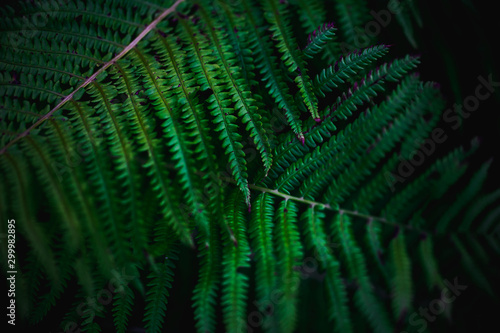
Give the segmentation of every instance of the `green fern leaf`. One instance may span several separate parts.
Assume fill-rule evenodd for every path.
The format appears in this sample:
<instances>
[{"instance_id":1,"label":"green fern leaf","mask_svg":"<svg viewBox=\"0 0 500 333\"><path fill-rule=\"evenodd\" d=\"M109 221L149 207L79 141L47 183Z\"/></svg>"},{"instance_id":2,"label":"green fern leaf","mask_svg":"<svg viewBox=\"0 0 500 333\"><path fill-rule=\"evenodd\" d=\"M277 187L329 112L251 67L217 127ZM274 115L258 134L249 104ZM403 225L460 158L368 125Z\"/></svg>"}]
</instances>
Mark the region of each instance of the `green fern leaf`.
<instances>
[{"instance_id":1,"label":"green fern leaf","mask_svg":"<svg viewBox=\"0 0 500 333\"><path fill-rule=\"evenodd\" d=\"M116 329L116 332L126 332L127 330L128 319L131 313L132 309L132 304L134 300L134 294L132 289L128 286L124 286L124 290L115 294L113 300L113 305L114 321Z\"/></svg>"},{"instance_id":2,"label":"green fern leaf","mask_svg":"<svg viewBox=\"0 0 500 333\"><path fill-rule=\"evenodd\" d=\"M314 83L315 89L318 94L324 97L326 93L330 92L341 84L345 83L345 80L351 78L351 76L355 75L379 58L380 58L388 52L388 47L381 45L379 46L371 47L355 53L352 53L342 58L333 65L326 69L316 76Z\"/></svg>"},{"instance_id":3,"label":"green fern leaf","mask_svg":"<svg viewBox=\"0 0 500 333\"><path fill-rule=\"evenodd\" d=\"M245 315L246 311L246 296L248 285L248 276L239 270L249 267L249 260L250 250L246 234L245 208L242 201L239 200L239 193L234 193L228 200L228 207L232 207L228 216L228 221L232 234L230 238L225 232L223 256L223 279L222 300L224 323L228 332L238 332L242 330L246 327Z\"/></svg>"},{"instance_id":4,"label":"green fern leaf","mask_svg":"<svg viewBox=\"0 0 500 333\"><path fill-rule=\"evenodd\" d=\"M313 56L321 51L326 43L334 38L336 29L332 23L328 24L325 24L312 32L308 38L308 45L304 48L303 52L305 57L312 58Z\"/></svg>"},{"instance_id":5,"label":"green fern leaf","mask_svg":"<svg viewBox=\"0 0 500 333\"><path fill-rule=\"evenodd\" d=\"M301 218L306 226L306 240L309 247L314 249L320 264L326 271L325 285L331 307L329 319L335 321L335 332L353 332L349 311L346 287L341 277L340 267L340 263L334 256L331 249L331 245L328 241L327 235L324 229L323 222L325 218L325 214L320 209L313 206L304 212Z\"/></svg>"},{"instance_id":6,"label":"green fern leaf","mask_svg":"<svg viewBox=\"0 0 500 333\"><path fill-rule=\"evenodd\" d=\"M166 310L169 293L168 289L172 287L171 283L173 279L173 271L174 265L173 261L177 259L177 251L172 249L168 252L166 257L161 260L164 262L155 263L148 277L150 280L146 297L146 304L144 320L146 330L149 332L160 332L162 328L163 323Z\"/></svg>"},{"instance_id":7,"label":"green fern leaf","mask_svg":"<svg viewBox=\"0 0 500 333\"><path fill-rule=\"evenodd\" d=\"M265 2L265 7L267 11L265 17L271 25L271 31L273 32L274 38L278 43L277 47L282 55L281 59L285 64L290 72L298 72L294 79L301 93L303 100L314 120L319 119L317 98L312 89L312 83L307 73L304 63L298 50L298 46L291 34L289 23L286 20L287 12L282 4L278 4L275 0L269 0Z\"/></svg>"},{"instance_id":8,"label":"green fern leaf","mask_svg":"<svg viewBox=\"0 0 500 333\"><path fill-rule=\"evenodd\" d=\"M275 224L276 224L275 242L277 243L277 261L278 277L277 288L282 294L279 304L277 304L276 317L276 322L280 332L293 332L296 325L297 303L297 295L300 282L299 273L295 268L302 258L303 254L297 226L297 206L293 201L285 200L280 203L276 216Z\"/></svg>"},{"instance_id":9,"label":"green fern leaf","mask_svg":"<svg viewBox=\"0 0 500 333\"><path fill-rule=\"evenodd\" d=\"M341 246L342 253L345 259L350 278L355 281L357 289L354 296L354 300L356 305L365 316L375 332L392 332L391 325L386 312L380 302L375 298L372 286L368 276L365 259L361 251L353 237L350 219L346 214L337 214L333 226L333 237Z\"/></svg>"},{"instance_id":10,"label":"green fern leaf","mask_svg":"<svg viewBox=\"0 0 500 333\"><path fill-rule=\"evenodd\" d=\"M263 192L256 198L253 206L250 233L252 240L252 249L255 256L256 266L256 279L260 282L257 288L258 296L260 301L269 301L275 284L275 272L276 260L273 248L273 220L274 214L273 203L274 201L272 196Z\"/></svg>"},{"instance_id":11,"label":"green fern leaf","mask_svg":"<svg viewBox=\"0 0 500 333\"><path fill-rule=\"evenodd\" d=\"M392 303L393 305L394 316L398 321L405 316L411 310L411 306L413 295L413 290L411 272L411 264L408 252L406 248L404 235L402 232L398 232L397 236L391 241L390 249L394 268L392 281L393 295Z\"/></svg>"}]
</instances>

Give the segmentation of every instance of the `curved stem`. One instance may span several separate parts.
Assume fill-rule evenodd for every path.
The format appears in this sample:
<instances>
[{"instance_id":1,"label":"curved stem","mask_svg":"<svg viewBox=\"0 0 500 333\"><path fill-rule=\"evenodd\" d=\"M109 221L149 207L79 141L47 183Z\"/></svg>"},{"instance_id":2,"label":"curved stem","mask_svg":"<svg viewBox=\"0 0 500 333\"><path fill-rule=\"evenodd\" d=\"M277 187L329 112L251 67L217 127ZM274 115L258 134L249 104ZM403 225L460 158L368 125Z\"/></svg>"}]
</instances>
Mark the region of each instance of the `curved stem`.
<instances>
[{"instance_id":1,"label":"curved stem","mask_svg":"<svg viewBox=\"0 0 500 333\"><path fill-rule=\"evenodd\" d=\"M112 59L106 63L97 71L87 79L71 93L63 99L52 109L31 126L5 145L0 151L0 155L4 154L9 147L22 138L28 135L34 129L51 117L53 113L62 107L66 103L73 98L74 95L81 89L88 85L96 79L98 75L105 71L110 66L116 62L137 45L149 32L155 28L157 24L169 14L174 11L179 4L185 0L177 0L172 6L164 11L153 21L128 45L117 55Z\"/></svg>"},{"instance_id":2,"label":"curved stem","mask_svg":"<svg viewBox=\"0 0 500 333\"><path fill-rule=\"evenodd\" d=\"M267 188L249 184L249 188L253 190L259 191L272 194L283 198L287 200L292 200L306 204L307 204L313 207L315 206L319 206L329 210L338 212L341 214L346 214L357 217L364 218L370 221L376 221L395 226L400 228L405 229L416 231L423 233L428 234L428 232L424 230L419 229L409 225L403 225L387 220L386 218L369 215L346 209L333 207L331 205L323 203L305 199L300 197L297 197L280 192L277 190L272 190Z\"/></svg>"}]
</instances>

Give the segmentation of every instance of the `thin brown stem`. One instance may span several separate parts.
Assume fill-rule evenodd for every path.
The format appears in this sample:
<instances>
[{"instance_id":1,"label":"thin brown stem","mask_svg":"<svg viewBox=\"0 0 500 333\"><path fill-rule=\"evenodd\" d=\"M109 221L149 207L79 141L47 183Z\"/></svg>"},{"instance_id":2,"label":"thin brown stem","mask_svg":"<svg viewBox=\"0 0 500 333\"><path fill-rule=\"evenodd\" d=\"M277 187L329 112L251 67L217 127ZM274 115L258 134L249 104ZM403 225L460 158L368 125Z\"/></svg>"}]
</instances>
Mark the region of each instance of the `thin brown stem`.
<instances>
[{"instance_id":1,"label":"thin brown stem","mask_svg":"<svg viewBox=\"0 0 500 333\"><path fill-rule=\"evenodd\" d=\"M8 143L0 151L0 155L5 153L7 149L23 137L27 136L30 132L48 119L65 104L72 99L75 94L81 89L88 85L96 79L98 75L105 71L105 70L116 62L137 45L149 32L155 28L158 23L175 10L178 5L185 0L177 0L172 6L164 11L141 32L138 36L117 55L112 59L106 63L97 71L87 79L71 93L64 98L52 109L31 126Z\"/></svg>"}]
</instances>

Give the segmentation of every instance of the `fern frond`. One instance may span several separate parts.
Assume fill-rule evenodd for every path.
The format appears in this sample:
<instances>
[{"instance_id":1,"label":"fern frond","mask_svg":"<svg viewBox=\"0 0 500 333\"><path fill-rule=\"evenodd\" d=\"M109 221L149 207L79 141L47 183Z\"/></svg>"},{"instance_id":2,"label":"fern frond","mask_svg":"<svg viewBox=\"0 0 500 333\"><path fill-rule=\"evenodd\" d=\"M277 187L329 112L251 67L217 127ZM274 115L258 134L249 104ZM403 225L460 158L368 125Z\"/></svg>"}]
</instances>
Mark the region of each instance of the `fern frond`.
<instances>
[{"instance_id":1,"label":"fern frond","mask_svg":"<svg viewBox=\"0 0 500 333\"><path fill-rule=\"evenodd\" d=\"M373 169L384 156L394 148L396 144L408 131L418 117L423 116L424 109L419 98L407 107L403 114L399 116L392 116L394 122L386 130L386 134L376 142L374 146L368 147L361 145L361 148L366 148L365 157L353 163L336 179L331 181L331 183L328 187L324 196L324 201L332 203L334 202L338 203L344 200L368 174L368 170ZM359 157L363 152L358 150L356 148L352 149ZM385 109L384 113L390 113L391 109L397 111L390 106L389 109ZM335 171L336 165L330 166L332 171ZM376 117L372 122L378 124ZM329 175L329 171L323 170Z\"/></svg>"},{"instance_id":2,"label":"fern frond","mask_svg":"<svg viewBox=\"0 0 500 333\"><path fill-rule=\"evenodd\" d=\"M359 84L355 83L352 90L342 96L337 98L336 104L332 107L325 110L323 119L320 125L314 126L310 129L305 137L305 141L308 146L314 147L325 139L325 137L329 137L331 132L335 127L331 121L338 118L345 119L349 116L361 105L378 95L379 92L383 90L383 83L386 78L392 81L402 77L403 74L415 67L418 62L417 58L406 57L398 60L389 65L385 64L378 69L368 74L366 78ZM307 151L306 147L298 147L298 142L287 143L288 145L278 146L276 150L276 165L280 166L285 163L283 159L294 161L303 154L302 151ZM398 99L391 99L392 103ZM410 94L411 90L404 92ZM411 86L405 88L410 88Z\"/></svg>"},{"instance_id":3,"label":"fern frond","mask_svg":"<svg viewBox=\"0 0 500 333\"><path fill-rule=\"evenodd\" d=\"M387 123L391 117L396 117L397 113L408 103L408 94L411 90L397 89L391 95L399 98L392 98L372 110L368 110L337 135L333 136L328 143L323 145L319 158L315 156L317 150L311 153L320 166L313 171L300 185L299 190L302 195L307 198L315 197L328 183L329 191L334 191L337 198L342 195L336 188L342 188L346 191L353 186L334 185L343 179L355 182L355 166L352 162L356 161L363 153L370 152L368 159L359 160L365 165L372 163L372 168L381 157L384 151L388 151L395 143L415 116L401 118L406 120L396 122L397 126L391 127L387 136L375 143L376 148L373 152L373 138ZM351 162L349 169L353 169L342 174L340 179L333 180L333 176L339 174L343 167L347 166ZM285 171L289 172L292 168L300 172L300 159ZM331 203L335 201L331 193L324 197ZM350 141L352 136L360 137L357 141ZM370 130L365 124L371 122ZM406 113L411 115L411 110Z\"/></svg>"},{"instance_id":4,"label":"fern frond","mask_svg":"<svg viewBox=\"0 0 500 333\"><path fill-rule=\"evenodd\" d=\"M423 194L425 190L430 188L436 183L429 181L429 177L434 173L438 173L442 180L448 181L447 177L451 177L455 180L465 173L466 166L459 166L459 161L463 160L468 153L462 148L458 148L443 158L435 162L424 174L420 176L391 198L383 210L383 215L387 216L390 219L394 219L404 212L410 202L413 206L418 203L416 199L419 195ZM418 198L421 200L427 199L421 196ZM433 194L438 197L439 193Z\"/></svg>"},{"instance_id":5,"label":"fern frond","mask_svg":"<svg viewBox=\"0 0 500 333\"><path fill-rule=\"evenodd\" d=\"M356 284L357 290L355 291L354 300L356 305L364 315L372 327L375 332L388 332L392 331L390 322L386 311L374 295L373 288L368 275L365 259L353 236L350 218L345 214L339 213L335 218L333 225L333 238L340 244L342 253L345 260L349 276Z\"/></svg>"},{"instance_id":6,"label":"fern frond","mask_svg":"<svg viewBox=\"0 0 500 333\"><path fill-rule=\"evenodd\" d=\"M215 321L216 317L215 313L216 299L220 277L220 269L221 253L218 243L219 228L213 223L211 223L210 240L206 240L204 235L199 237L198 245L201 249L199 255L200 259L200 266L198 282L193 292L193 297L192 297L197 330L201 333L214 331L216 326Z\"/></svg>"},{"instance_id":7,"label":"fern frond","mask_svg":"<svg viewBox=\"0 0 500 333\"><path fill-rule=\"evenodd\" d=\"M410 311L413 297L413 289L411 271L411 263L408 252L406 248L404 233L399 231L396 237L391 241L390 248L393 266L392 289L393 293L392 304L395 319L399 321L407 315Z\"/></svg>"},{"instance_id":8,"label":"fern frond","mask_svg":"<svg viewBox=\"0 0 500 333\"><path fill-rule=\"evenodd\" d=\"M148 289L146 297L146 305L144 319L143 319L147 332L159 332L161 331L166 311L169 293L168 289L172 287L171 283L173 280L173 270L175 266L174 261L178 259L176 249L170 249L166 256L157 263L155 263L152 270L149 274L148 277L150 281L147 285Z\"/></svg>"},{"instance_id":9,"label":"fern frond","mask_svg":"<svg viewBox=\"0 0 500 333\"><path fill-rule=\"evenodd\" d=\"M480 140L450 152L443 145L417 167L415 158L441 121L448 122L444 99L436 83L422 81L413 71L421 60L413 55L387 60L389 46L378 44L368 12L380 23L385 11L372 12L365 0L338 0L332 5L320 0L169 0L51 1L22 1L0 6L0 217L5 221L0 228L8 247L2 247L2 267L16 272L16 319L28 328L43 327L58 316L59 305L70 305L60 319L61 329L87 332L144 330L148 332L173 331L184 308L171 303L184 297L194 316L193 325L198 333L258 331L272 332L325 331L341 332L415 330L413 311L447 286L445 273L453 272L463 283L474 283L486 292L481 297L495 298L495 282L500 270L490 264L500 255L499 193L488 181L490 161L482 162L485 151L475 156ZM414 38L414 22L421 23L415 6L406 0L399 19L411 44ZM144 303L142 323L135 321L140 303ZM303 315L314 305L321 309L308 319ZM438 319L430 329L441 330L447 325ZM100 304L107 286L113 294ZM451 321L451 305L442 310ZM448 259L457 256L463 268ZM174 296L169 290L181 280Z\"/></svg>"},{"instance_id":10,"label":"fern frond","mask_svg":"<svg viewBox=\"0 0 500 333\"><path fill-rule=\"evenodd\" d=\"M331 248L332 246L331 242L328 242L328 238L324 228L323 222L325 218L324 212L319 208L312 206L304 212L301 218L306 227L305 231L306 239L309 248L313 248L317 259L321 265L326 271L325 285L330 304L330 315L329 319L334 321L335 325L335 332L352 332L353 330L349 312L348 303L347 292L345 284L341 277L340 265L339 260L335 258Z\"/></svg>"},{"instance_id":11,"label":"fern frond","mask_svg":"<svg viewBox=\"0 0 500 333\"><path fill-rule=\"evenodd\" d=\"M179 19L183 29L181 32L182 36L193 45L193 51L188 59L191 69L195 74L196 79L202 90L211 89L212 94L207 100L209 109L214 119L211 121L216 125L215 131L220 132L219 138L222 142L222 146L228 156L230 167L240 189L244 194L248 204L251 196L248 187L248 176L245 158L245 153L243 152L242 137L238 132L238 126L235 124L237 119L233 114L234 110L231 106L228 98L228 94L225 90L224 85L220 80L216 79L221 73L218 66L214 64L215 58L209 51L209 44L207 40L198 38L189 23L183 19Z\"/></svg>"},{"instance_id":12,"label":"fern frond","mask_svg":"<svg viewBox=\"0 0 500 333\"><path fill-rule=\"evenodd\" d=\"M250 45L251 45L252 34L248 29L249 23L240 6L245 4L243 4L219 1L212 7L212 13L220 17L226 26L225 30L228 36L238 61L238 63L241 69L241 74L250 88L259 86L255 80L255 66Z\"/></svg>"},{"instance_id":13,"label":"fern frond","mask_svg":"<svg viewBox=\"0 0 500 333\"><path fill-rule=\"evenodd\" d=\"M50 287L49 292L38 299L30 312L30 322L34 324L40 323L43 319L62 297L70 279L74 273L73 268L74 259L71 254L72 253L67 252L56 258L58 262L58 267L57 267L59 275L57 280L53 280L49 283L45 283ZM39 271L36 275L36 279L41 281ZM38 289L35 283L31 284L35 290ZM59 245L56 249L63 247Z\"/></svg>"},{"instance_id":14,"label":"fern frond","mask_svg":"<svg viewBox=\"0 0 500 333\"><path fill-rule=\"evenodd\" d=\"M415 39L413 25L413 21L414 19L421 22L419 15L413 2L408 0L406 0L401 2L400 7L401 7L396 16L398 22L402 28L405 35L408 41L409 41L413 48L417 48L417 43Z\"/></svg>"},{"instance_id":15,"label":"fern frond","mask_svg":"<svg viewBox=\"0 0 500 333\"><path fill-rule=\"evenodd\" d=\"M302 24L302 26L305 32L310 35L319 27L325 24L326 20L326 9L325 11L326 4L322 3L319 1L314 1L298 0L296 5L298 6L299 18ZM321 58L327 62L325 63L334 63L339 57L340 53L339 42L337 36L339 31L335 31L335 35L331 35L328 42L321 47L324 51Z\"/></svg>"},{"instance_id":16,"label":"fern frond","mask_svg":"<svg viewBox=\"0 0 500 333\"><path fill-rule=\"evenodd\" d=\"M494 234L498 234L498 224L494 224L498 222L498 217L500 214L500 208L495 208L497 209L494 209L490 212L487 215L481 223L479 228L478 231L483 233L487 233L490 229Z\"/></svg>"},{"instance_id":17,"label":"fern frond","mask_svg":"<svg viewBox=\"0 0 500 333\"><path fill-rule=\"evenodd\" d=\"M222 298L221 303L223 307L223 317L227 332L239 332L246 328L246 304L248 284L248 277L245 273L246 268L250 267L250 249L246 234L245 207L240 199L240 193L236 192L229 197L227 206L231 208L227 217L230 228L231 228L233 237L229 237L228 233L224 233L223 267L223 281Z\"/></svg>"},{"instance_id":18,"label":"fern frond","mask_svg":"<svg viewBox=\"0 0 500 333\"><path fill-rule=\"evenodd\" d=\"M464 215L462 223L460 227L460 231L464 231L469 230L474 220L484 211L486 207L499 200L500 198L500 189L479 198L474 202Z\"/></svg>"},{"instance_id":19,"label":"fern frond","mask_svg":"<svg viewBox=\"0 0 500 333\"><path fill-rule=\"evenodd\" d=\"M395 82L401 79L406 73L415 68L419 61L417 57L406 56L406 57L394 60L393 62L385 63L374 70L369 72L359 83L355 83L349 91L338 97L335 105L327 111L327 116L330 114L337 118L344 119L352 115L352 112L357 109L357 105L361 105L378 95L379 91L384 89L383 83L386 81L390 81Z\"/></svg>"},{"instance_id":20,"label":"fern frond","mask_svg":"<svg viewBox=\"0 0 500 333\"><path fill-rule=\"evenodd\" d=\"M319 27L311 33L308 37L308 45L304 48L303 52L304 56L308 58L312 58L316 54L323 50L323 48L328 41L334 39L336 29L333 23L325 23L324 25Z\"/></svg>"},{"instance_id":21,"label":"fern frond","mask_svg":"<svg viewBox=\"0 0 500 333\"><path fill-rule=\"evenodd\" d=\"M294 201L288 200L282 200L276 214L275 220L276 227L275 240L277 251L277 257L278 281L277 288L282 294L279 304L277 304L276 317L276 321L280 332L293 332L296 326L297 304L297 295L300 282L299 273L295 268L299 263L303 255L303 251L299 236L297 225L297 214L298 210Z\"/></svg>"},{"instance_id":22,"label":"fern frond","mask_svg":"<svg viewBox=\"0 0 500 333\"><path fill-rule=\"evenodd\" d=\"M430 290L437 287L442 288L444 287L443 280L439 272L439 264L436 260L434 252L434 248L433 241L431 237L426 237L419 242L419 252L423 267L426 274L426 278L428 289Z\"/></svg>"},{"instance_id":23,"label":"fern frond","mask_svg":"<svg viewBox=\"0 0 500 333\"><path fill-rule=\"evenodd\" d=\"M255 105L255 99L251 97L250 91L243 79L239 77L239 73L236 69L234 52L229 44L223 42L224 36L217 22L212 19L203 6L199 6L199 10L204 22L207 26L207 34L210 39L212 47L214 47L217 57L221 63L221 70L226 74L220 78L225 81L227 91L229 95L235 103L235 110L237 110L242 123L246 125L246 129L250 134L261 156L266 172L271 167L272 161L272 155L270 149L270 142L261 121L261 116L258 109Z\"/></svg>"},{"instance_id":24,"label":"fern frond","mask_svg":"<svg viewBox=\"0 0 500 333\"><path fill-rule=\"evenodd\" d=\"M163 92L167 87L169 80L164 76L161 78L153 73L154 70L165 75L160 68L155 69L151 67L154 62L149 62L144 53L137 49L135 49L136 58L134 58L145 80L144 85L146 90L145 94L150 96L150 100L155 106L155 111L159 119L165 120L161 125L163 129L163 136L168 146L176 167L179 169L180 181L186 192L194 191L194 179L196 178L194 165L191 159L193 155L188 146L188 136L185 130L181 127L179 119L178 100L173 96L171 91ZM188 236L189 230L188 221L182 221L172 224L183 237L188 244L192 244L192 238ZM192 201L193 192L190 196L186 193L188 204L193 210ZM168 210L166 212L179 211L173 207L173 202L167 204ZM182 214L188 215L183 212L170 215L177 219ZM169 189L161 189L164 191Z\"/></svg>"},{"instance_id":25,"label":"fern frond","mask_svg":"<svg viewBox=\"0 0 500 333\"><path fill-rule=\"evenodd\" d=\"M370 44L371 39L364 31L365 24L369 21L368 7L365 0L340 0L336 2L335 7L339 29L345 41L341 43L341 49L344 54L353 50L365 47Z\"/></svg>"},{"instance_id":26,"label":"fern frond","mask_svg":"<svg viewBox=\"0 0 500 333\"><path fill-rule=\"evenodd\" d=\"M192 149L198 156L194 157L199 162L195 172L184 191L190 194L186 202L192 206L192 213L197 221L200 228L208 235L210 231L209 225L207 208L203 202L202 194L199 190L201 187L201 180L198 174L203 174L207 175L203 180L209 186L211 186L211 180L208 175L214 175L217 171L215 164L214 150L209 136L207 122L204 118L203 109L198 106L199 102L196 97L192 97L197 88L195 79L191 74L186 74L188 67L181 66L184 61L185 55L180 48L171 37L166 37L160 36L156 48L160 59L164 60L167 64L167 79L170 84L182 89L176 89L179 104L183 116L181 116L189 136Z\"/></svg>"},{"instance_id":27,"label":"fern frond","mask_svg":"<svg viewBox=\"0 0 500 333\"><path fill-rule=\"evenodd\" d=\"M287 67L290 73L298 72L294 79L302 96L303 101L310 113L313 119L319 119L317 98L312 89L312 83L307 73L304 63L298 50L298 46L295 40L291 35L291 30L286 17L288 12L281 3L278 3L274 0L266 0L265 7L268 15L265 16L271 26L271 30L273 33L273 39L278 42L277 47L282 55L281 59Z\"/></svg>"},{"instance_id":28,"label":"fern frond","mask_svg":"<svg viewBox=\"0 0 500 333\"><path fill-rule=\"evenodd\" d=\"M274 253L273 236L272 237L273 229L274 210L273 205L274 201L272 196L266 193L261 193L254 201L252 213L251 226L249 229L252 242L252 250L255 256L256 266L256 278L259 282L257 289L257 294L260 301L271 299L271 294L275 285L275 280L276 258Z\"/></svg>"},{"instance_id":29,"label":"fern frond","mask_svg":"<svg viewBox=\"0 0 500 333\"><path fill-rule=\"evenodd\" d=\"M82 185L83 173L71 172L69 176L71 180L71 184L75 184L70 189L72 195L77 203L76 208L86 225L85 231L95 243L95 252L102 274L107 275L107 271L114 265L104 245L106 242L102 236L102 229L100 226L96 215L97 211L93 206L93 202L86 195L84 186ZM51 119L49 121L50 127L47 132L54 134L51 137L51 146L56 150L52 156L58 157L60 161L65 161L72 167L72 159L79 154L74 149L75 144L74 140L69 136L64 124L60 124L56 121ZM59 180L65 179L61 176L66 172L57 169L68 167L58 163L58 166L52 165L56 170Z\"/></svg>"},{"instance_id":30,"label":"fern frond","mask_svg":"<svg viewBox=\"0 0 500 333\"><path fill-rule=\"evenodd\" d=\"M349 54L337 61L334 65L322 70L323 71L314 78L314 85L316 93L323 97L334 88L338 87L341 84L345 83L345 81L358 73L372 63L383 56L388 52L388 47L384 45L379 45L354 52Z\"/></svg>"},{"instance_id":31,"label":"fern frond","mask_svg":"<svg viewBox=\"0 0 500 333\"><path fill-rule=\"evenodd\" d=\"M68 234L68 239L66 240L70 249L74 250L81 241L81 225L74 210L72 209L73 205L68 202L68 198L64 194L64 190L55 175L47 152L47 146L32 138L33 137L28 137L24 144L24 148L28 154L41 168L37 170L42 181L44 182L49 195L52 199L54 205L59 211L63 217L63 221Z\"/></svg>"},{"instance_id":32,"label":"fern frond","mask_svg":"<svg viewBox=\"0 0 500 333\"><path fill-rule=\"evenodd\" d=\"M441 216L436 227L436 231L439 233L443 233L448 226L452 219L454 219L457 215L477 194L486 178L488 169L492 161L484 164L471 179L469 184L458 197L454 203L454 204L449 207L448 208L443 216Z\"/></svg>"},{"instance_id":33,"label":"fern frond","mask_svg":"<svg viewBox=\"0 0 500 333\"><path fill-rule=\"evenodd\" d=\"M484 272L482 271L460 239L454 234L451 239L461 257L463 265L467 267L467 271L470 272L470 276L477 285L489 294L495 298L493 289L488 280L485 276Z\"/></svg>"},{"instance_id":34,"label":"fern frond","mask_svg":"<svg viewBox=\"0 0 500 333\"><path fill-rule=\"evenodd\" d=\"M132 309L134 298L134 292L128 285L124 286L124 290L116 293L113 298L113 307L114 321L116 332L121 333L125 333L127 330L128 322Z\"/></svg>"},{"instance_id":35,"label":"fern frond","mask_svg":"<svg viewBox=\"0 0 500 333\"><path fill-rule=\"evenodd\" d=\"M45 269L49 277L56 281L59 279L59 272L56 263L53 251L50 247L50 238L45 230L42 229L40 225L35 223L35 216L32 210L32 204L30 203L33 199L28 193L27 182L29 181L28 172L22 169L26 169L26 162L22 156L17 156L7 153L2 160L2 165L8 178L12 183L12 190L15 194L13 195L12 208L18 208L21 213L20 226L23 230L35 253ZM2 207L2 211L8 207L6 205Z\"/></svg>"},{"instance_id":36,"label":"fern frond","mask_svg":"<svg viewBox=\"0 0 500 333\"><path fill-rule=\"evenodd\" d=\"M272 44L267 35L263 33L263 25L262 12L255 7L250 8L248 2L244 1L245 12L248 17L249 23L251 30L249 39L253 49L257 54L255 58L256 64L264 78L267 83L265 87L269 89L269 94L272 96L279 107L285 110L286 118L290 126L299 140L303 140L302 125L298 112L298 109L293 100L290 94L288 87L285 83L284 77L278 68L276 62L276 58L272 53Z\"/></svg>"}]
</instances>

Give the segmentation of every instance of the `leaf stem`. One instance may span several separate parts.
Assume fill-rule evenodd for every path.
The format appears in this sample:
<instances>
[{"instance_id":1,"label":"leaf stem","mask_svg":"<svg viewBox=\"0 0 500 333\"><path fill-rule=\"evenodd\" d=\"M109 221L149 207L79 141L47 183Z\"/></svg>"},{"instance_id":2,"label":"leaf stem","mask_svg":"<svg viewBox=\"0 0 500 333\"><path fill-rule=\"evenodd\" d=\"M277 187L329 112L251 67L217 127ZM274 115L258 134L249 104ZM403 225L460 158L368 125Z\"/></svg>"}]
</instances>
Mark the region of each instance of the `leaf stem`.
<instances>
[{"instance_id":1,"label":"leaf stem","mask_svg":"<svg viewBox=\"0 0 500 333\"><path fill-rule=\"evenodd\" d=\"M386 218L369 215L346 209L333 207L330 205L315 201L309 200L299 197L297 197L280 192L277 190L273 190L255 185L249 183L249 188L253 190L259 191L272 194L283 198L287 200L292 200L306 204L307 204L313 207L315 206L319 206L329 210L338 212L341 214L346 214L366 219L369 221L376 221L395 226L399 228L411 230L420 232L428 235L428 232L424 230L419 229L409 225L403 225L387 220Z\"/></svg>"},{"instance_id":2,"label":"leaf stem","mask_svg":"<svg viewBox=\"0 0 500 333\"><path fill-rule=\"evenodd\" d=\"M88 85L95 80L97 76L106 70L110 66L116 62L137 45L150 31L154 29L159 22L176 9L177 6L185 0L177 0L172 6L165 10L153 21L128 45L117 55L112 59L106 63L91 76L87 79L71 93L64 98L52 109L31 126L5 145L0 151L0 155L4 154L8 148L22 138L28 135L33 129L37 127L48 119L65 104L81 89Z\"/></svg>"}]
</instances>

